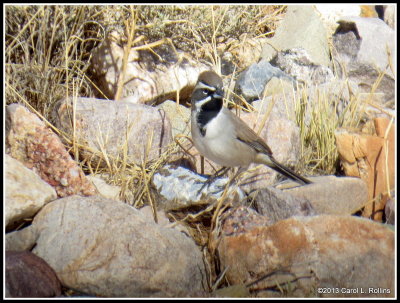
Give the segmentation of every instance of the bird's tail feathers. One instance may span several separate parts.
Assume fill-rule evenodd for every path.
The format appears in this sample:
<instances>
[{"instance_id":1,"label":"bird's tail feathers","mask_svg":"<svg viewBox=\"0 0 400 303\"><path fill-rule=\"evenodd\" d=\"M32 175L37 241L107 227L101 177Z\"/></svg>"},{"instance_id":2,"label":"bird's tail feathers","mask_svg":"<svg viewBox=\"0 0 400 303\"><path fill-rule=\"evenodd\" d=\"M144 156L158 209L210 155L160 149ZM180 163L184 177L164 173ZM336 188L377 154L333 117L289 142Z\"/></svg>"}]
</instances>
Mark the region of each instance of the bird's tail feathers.
<instances>
[{"instance_id":1,"label":"bird's tail feathers","mask_svg":"<svg viewBox=\"0 0 400 303\"><path fill-rule=\"evenodd\" d=\"M274 159L272 157L271 162L268 166L290 179L291 179L303 185L312 183L311 181L306 178L301 176L290 169L281 164Z\"/></svg>"}]
</instances>

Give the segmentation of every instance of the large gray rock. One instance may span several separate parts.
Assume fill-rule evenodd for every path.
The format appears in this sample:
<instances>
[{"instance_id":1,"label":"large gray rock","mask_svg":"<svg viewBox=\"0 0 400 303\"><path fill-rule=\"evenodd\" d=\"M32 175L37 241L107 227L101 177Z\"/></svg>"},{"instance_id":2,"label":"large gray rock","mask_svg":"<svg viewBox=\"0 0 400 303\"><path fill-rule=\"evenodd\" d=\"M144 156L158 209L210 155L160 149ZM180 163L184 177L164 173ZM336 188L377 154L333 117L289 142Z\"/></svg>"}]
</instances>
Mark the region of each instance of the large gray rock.
<instances>
[{"instance_id":1,"label":"large gray rock","mask_svg":"<svg viewBox=\"0 0 400 303\"><path fill-rule=\"evenodd\" d=\"M243 96L247 101L253 101L257 99L261 99L265 87L269 80L274 77L281 78L288 80L291 80L291 78L279 69L273 66L266 60L261 60L260 62L254 63L248 68L240 74L237 81L235 86L235 90L238 94Z\"/></svg>"},{"instance_id":2,"label":"large gray rock","mask_svg":"<svg viewBox=\"0 0 400 303\"><path fill-rule=\"evenodd\" d=\"M264 44L261 57L269 61L273 58L278 51L296 48L302 48L306 50L314 63L330 67L330 52L328 44L326 28L312 5L289 5L285 17L279 25L273 38L269 39L268 42Z\"/></svg>"},{"instance_id":3,"label":"large gray rock","mask_svg":"<svg viewBox=\"0 0 400 303\"><path fill-rule=\"evenodd\" d=\"M112 101L83 97L81 98L63 100L58 104L55 110L54 118L56 126L60 129L71 135L75 134L75 141L85 147L81 152L81 156L87 159L87 161L96 161L95 155L104 157L124 159L126 152L127 162L142 163L146 156L147 161L158 159L172 141L171 129L171 125L164 111L142 104L132 104L128 102L117 101ZM71 118L71 114L73 107L75 110L75 128Z\"/></svg>"},{"instance_id":4,"label":"large gray rock","mask_svg":"<svg viewBox=\"0 0 400 303\"><path fill-rule=\"evenodd\" d=\"M168 100L157 106L157 108L164 110L171 124L173 138L178 135L183 135L190 136L190 126L191 112L190 108L185 107L181 105L176 102Z\"/></svg>"},{"instance_id":5,"label":"large gray rock","mask_svg":"<svg viewBox=\"0 0 400 303\"><path fill-rule=\"evenodd\" d=\"M176 98L185 99L189 97L196 83L199 74L203 71L210 68L191 59L188 55L176 50L168 43L162 43L146 50L146 48L139 50L132 47L129 51L127 63L123 81L123 86L120 97L125 101L133 103L149 104L151 105L160 103L165 100ZM105 95L110 99L117 99L118 84L123 70L123 59L126 47L126 43L116 32L112 32L92 53L91 68L93 76L93 80Z\"/></svg>"},{"instance_id":6,"label":"large gray rock","mask_svg":"<svg viewBox=\"0 0 400 303\"><path fill-rule=\"evenodd\" d=\"M395 91L395 82L394 80L396 72L395 55L395 31L381 20L376 18L346 17L338 21L339 24L333 37L333 41L335 52L333 53L336 64L336 68L338 72L358 84L360 91L367 93L372 91L377 92L382 92L386 95L384 98L386 102L393 102ZM374 88L381 73L385 73L378 86Z\"/></svg>"},{"instance_id":7,"label":"large gray rock","mask_svg":"<svg viewBox=\"0 0 400 303\"><path fill-rule=\"evenodd\" d=\"M270 225L274 224L280 220L286 219L295 216L308 216L315 215L316 213L311 203L305 198L299 198L288 193L273 187L269 186L258 191L254 197L254 201L255 207L259 213L263 215L267 218Z\"/></svg>"},{"instance_id":8,"label":"large gray rock","mask_svg":"<svg viewBox=\"0 0 400 303\"><path fill-rule=\"evenodd\" d=\"M295 166L299 158L300 146L300 138L299 129L292 120L287 117L287 114L279 111L285 107L283 104L274 109L269 112L269 106L262 102L269 100L265 100L259 102L255 106L257 110L251 113L243 113L241 117L256 133L259 132L260 137L266 142L271 149L274 156L277 161L289 167ZM256 164L250 164L248 172L243 178L242 187L245 191L250 192L256 189L260 189L275 183L280 176L276 171L264 165Z\"/></svg>"},{"instance_id":9,"label":"large gray rock","mask_svg":"<svg viewBox=\"0 0 400 303\"><path fill-rule=\"evenodd\" d=\"M129 205L97 196L89 197L72 196L51 202L38 213L29 229L35 229L37 236L36 245L32 251L42 258L54 269L63 285L81 292L102 297L170 297L195 296L202 293L205 274L204 264L200 250L189 237L175 229L162 227Z\"/></svg>"}]
</instances>

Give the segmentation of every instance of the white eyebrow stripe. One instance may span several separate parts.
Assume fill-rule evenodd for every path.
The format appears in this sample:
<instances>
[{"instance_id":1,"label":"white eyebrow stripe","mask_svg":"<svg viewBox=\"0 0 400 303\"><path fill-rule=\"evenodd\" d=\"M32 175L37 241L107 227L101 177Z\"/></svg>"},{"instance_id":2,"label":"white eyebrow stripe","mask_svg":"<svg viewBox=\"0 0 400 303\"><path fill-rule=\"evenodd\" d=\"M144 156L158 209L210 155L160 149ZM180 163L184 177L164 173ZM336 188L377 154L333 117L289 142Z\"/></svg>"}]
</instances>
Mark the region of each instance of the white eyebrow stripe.
<instances>
[{"instance_id":1,"label":"white eyebrow stripe","mask_svg":"<svg viewBox=\"0 0 400 303\"><path fill-rule=\"evenodd\" d=\"M198 82L195 88L195 89L199 89L199 88L203 89L207 89L214 92L216 89L215 87L211 86L208 85L203 82L199 81L201 82Z\"/></svg>"},{"instance_id":2,"label":"white eyebrow stripe","mask_svg":"<svg viewBox=\"0 0 400 303\"><path fill-rule=\"evenodd\" d=\"M200 101L198 101L195 103L196 109L200 109L202 106L204 104L210 101L211 100L211 96L208 96L208 97Z\"/></svg>"}]
</instances>

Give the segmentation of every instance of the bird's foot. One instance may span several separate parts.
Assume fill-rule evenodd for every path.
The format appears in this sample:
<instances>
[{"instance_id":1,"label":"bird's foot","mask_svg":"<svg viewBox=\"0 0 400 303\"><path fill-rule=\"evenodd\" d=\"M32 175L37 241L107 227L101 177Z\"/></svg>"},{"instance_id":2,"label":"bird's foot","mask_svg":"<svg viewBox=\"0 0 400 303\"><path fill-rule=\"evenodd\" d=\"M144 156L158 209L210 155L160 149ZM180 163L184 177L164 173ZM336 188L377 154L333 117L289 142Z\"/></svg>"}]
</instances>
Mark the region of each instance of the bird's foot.
<instances>
[{"instance_id":1,"label":"bird's foot","mask_svg":"<svg viewBox=\"0 0 400 303\"><path fill-rule=\"evenodd\" d=\"M202 184L201 188L197 191L197 195L199 195L207 186L207 188L217 179L216 175L213 175L209 177L205 182L199 181L195 182L198 184L201 184L202 182Z\"/></svg>"},{"instance_id":2,"label":"bird's foot","mask_svg":"<svg viewBox=\"0 0 400 303\"><path fill-rule=\"evenodd\" d=\"M215 181L229 170L229 168L225 167L223 167L223 168L219 170L214 174L209 177L208 178L205 182L198 181L197 184L202 183L204 183L203 184L199 190L197 191L197 195L199 195L203 190L203 189L207 187L207 188ZM218 191L210 192L213 194L221 192L225 187L226 186L215 186L220 189L216 190Z\"/></svg>"}]
</instances>

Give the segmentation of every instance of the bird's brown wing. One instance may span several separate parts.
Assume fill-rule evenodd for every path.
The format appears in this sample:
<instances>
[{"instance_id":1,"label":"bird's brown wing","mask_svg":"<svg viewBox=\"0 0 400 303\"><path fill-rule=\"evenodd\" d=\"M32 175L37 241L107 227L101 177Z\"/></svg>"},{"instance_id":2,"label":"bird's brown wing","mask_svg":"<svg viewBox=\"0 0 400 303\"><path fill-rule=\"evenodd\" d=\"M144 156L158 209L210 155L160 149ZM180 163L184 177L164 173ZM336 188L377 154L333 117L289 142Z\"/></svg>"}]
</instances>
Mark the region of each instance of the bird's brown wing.
<instances>
[{"instance_id":1,"label":"bird's brown wing","mask_svg":"<svg viewBox=\"0 0 400 303\"><path fill-rule=\"evenodd\" d=\"M302 184L308 184L313 182L299 175L290 169L276 161L273 156L270 148L247 124L238 117L229 111L229 113L237 127L235 127L237 139L255 149L258 153L262 153L268 156L264 158L263 163L272 168L283 175Z\"/></svg>"},{"instance_id":2,"label":"bird's brown wing","mask_svg":"<svg viewBox=\"0 0 400 303\"><path fill-rule=\"evenodd\" d=\"M228 111L237 127L235 128L236 130L237 139L243 142L252 147L258 152L266 154L269 156L272 156L272 152L268 145L242 120L237 116L231 112L229 111Z\"/></svg>"}]
</instances>

